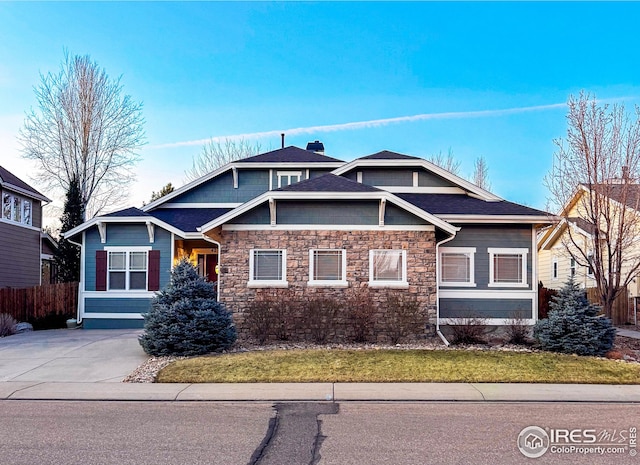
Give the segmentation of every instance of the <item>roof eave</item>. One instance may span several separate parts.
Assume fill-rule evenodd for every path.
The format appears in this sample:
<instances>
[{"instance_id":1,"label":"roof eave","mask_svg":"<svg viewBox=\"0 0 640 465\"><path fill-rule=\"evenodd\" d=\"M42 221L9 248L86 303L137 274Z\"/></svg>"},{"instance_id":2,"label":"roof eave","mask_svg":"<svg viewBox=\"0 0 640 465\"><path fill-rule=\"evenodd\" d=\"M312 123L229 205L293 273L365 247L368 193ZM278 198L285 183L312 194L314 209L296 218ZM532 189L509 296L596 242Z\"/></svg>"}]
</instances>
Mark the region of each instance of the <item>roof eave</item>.
<instances>
[{"instance_id":1,"label":"roof eave","mask_svg":"<svg viewBox=\"0 0 640 465\"><path fill-rule=\"evenodd\" d=\"M48 198L40 193L28 190L7 182L2 182L1 185L11 190L23 195L28 196L35 199L40 200L46 203L51 203L51 199Z\"/></svg>"}]
</instances>

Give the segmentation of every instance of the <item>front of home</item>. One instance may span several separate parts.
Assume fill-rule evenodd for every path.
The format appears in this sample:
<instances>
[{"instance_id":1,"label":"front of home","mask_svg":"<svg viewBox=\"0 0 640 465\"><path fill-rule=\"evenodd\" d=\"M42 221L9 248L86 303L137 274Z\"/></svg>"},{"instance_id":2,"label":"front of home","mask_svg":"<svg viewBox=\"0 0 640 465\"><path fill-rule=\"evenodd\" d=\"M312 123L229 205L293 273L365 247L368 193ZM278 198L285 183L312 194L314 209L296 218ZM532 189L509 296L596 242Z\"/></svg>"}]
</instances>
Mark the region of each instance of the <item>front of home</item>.
<instances>
[{"instance_id":1,"label":"front of home","mask_svg":"<svg viewBox=\"0 0 640 465\"><path fill-rule=\"evenodd\" d=\"M140 327L155 291L168 284L171 267L182 257L189 257L203 276L216 283L219 298L232 312L242 332L242 316L252 300L266 290L284 290L294 299L322 295L342 300L351 289L367 288L374 294L374 302L390 291L415 296L423 310L425 333L431 333L441 325L461 323L470 317L482 317L487 324L502 324L516 315L533 324L537 318L536 234L539 227L550 224L547 213L505 201L421 158L384 151L346 163L317 151L286 147L229 164L140 209L132 208L97 217L65 235L82 247L81 290L78 318L89 328Z\"/></svg>"}]
</instances>

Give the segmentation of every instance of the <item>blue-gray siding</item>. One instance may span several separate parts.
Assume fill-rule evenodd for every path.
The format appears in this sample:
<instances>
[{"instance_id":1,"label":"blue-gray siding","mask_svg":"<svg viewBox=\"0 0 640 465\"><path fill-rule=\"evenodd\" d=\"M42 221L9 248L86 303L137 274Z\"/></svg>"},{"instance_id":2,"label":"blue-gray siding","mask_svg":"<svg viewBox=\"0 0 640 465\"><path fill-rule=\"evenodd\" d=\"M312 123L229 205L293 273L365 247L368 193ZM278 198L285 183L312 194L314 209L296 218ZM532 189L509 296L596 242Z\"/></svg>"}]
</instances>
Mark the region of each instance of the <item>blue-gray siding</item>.
<instances>
[{"instance_id":1,"label":"blue-gray siding","mask_svg":"<svg viewBox=\"0 0 640 465\"><path fill-rule=\"evenodd\" d=\"M151 299L143 298L87 298L85 301L85 313L89 319L91 313L146 313L150 311Z\"/></svg>"},{"instance_id":2,"label":"blue-gray siding","mask_svg":"<svg viewBox=\"0 0 640 465\"><path fill-rule=\"evenodd\" d=\"M233 188L233 176L230 170L198 186L171 200L172 203L242 203L256 197L269 190L269 170L238 170L238 188Z\"/></svg>"},{"instance_id":3,"label":"blue-gray siding","mask_svg":"<svg viewBox=\"0 0 640 465\"><path fill-rule=\"evenodd\" d=\"M513 318L517 316L521 318L532 318L532 301L528 299L475 299L453 298L440 298L440 318L467 318L471 317L492 318Z\"/></svg>"},{"instance_id":4,"label":"blue-gray siding","mask_svg":"<svg viewBox=\"0 0 640 465\"><path fill-rule=\"evenodd\" d=\"M532 225L493 225L489 226L477 225L460 225L462 228L453 240L444 244L443 247L476 247L474 267L475 267L475 280L476 286L473 290L498 289L494 287L488 288L489 278L489 259L488 248L524 248L528 249L527 258L527 288L514 288L518 290L534 289L537 284L532 282L533 259L532 252Z\"/></svg>"},{"instance_id":5,"label":"blue-gray siding","mask_svg":"<svg viewBox=\"0 0 640 465\"><path fill-rule=\"evenodd\" d=\"M375 186L395 186L393 187L404 186L409 187L413 186L413 173L418 171L418 187L457 187L455 184L421 167L414 168L358 168L343 175L346 178L357 181L357 172L362 172L362 183Z\"/></svg>"},{"instance_id":6,"label":"blue-gray siding","mask_svg":"<svg viewBox=\"0 0 640 465\"><path fill-rule=\"evenodd\" d=\"M89 318L83 320L83 328L88 330L99 329L141 329L144 325L144 320L140 319L93 319Z\"/></svg>"},{"instance_id":7,"label":"blue-gray siding","mask_svg":"<svg viewBox=\"0 0 640 465\"><path fill-rule=\"evenodd\" d=\"M160 250L160 288L168 284L170 277L170 271L172 267L171 246L171 233L156 226L153 244L149 243L148 231L145 224L116 224L112 223L106 225L107 241L104 245L100 241L100 236L96 226L86 231L85 257L85 291L95 291L96 267L95 260L96 250L103 250L105 246L151 246L153 250Z\"/></svg>"},{"instance_id":8,"label":"blue-gray siding","mask_svg":"<svg viewBox=\"0 0 640 465\"><path fill-rule=\"evenodd\" d=\"M312 224L335 225L377 225L379 221L379 204L378 200L370 201L298 201L278 200L276 204L276 224ZM388 202L385 211L385 225L423 225L429 223L424 220ZM270 224L270 212L268 204L264 203L232 220L232 224Z\"/></svg>"}]
</instances>

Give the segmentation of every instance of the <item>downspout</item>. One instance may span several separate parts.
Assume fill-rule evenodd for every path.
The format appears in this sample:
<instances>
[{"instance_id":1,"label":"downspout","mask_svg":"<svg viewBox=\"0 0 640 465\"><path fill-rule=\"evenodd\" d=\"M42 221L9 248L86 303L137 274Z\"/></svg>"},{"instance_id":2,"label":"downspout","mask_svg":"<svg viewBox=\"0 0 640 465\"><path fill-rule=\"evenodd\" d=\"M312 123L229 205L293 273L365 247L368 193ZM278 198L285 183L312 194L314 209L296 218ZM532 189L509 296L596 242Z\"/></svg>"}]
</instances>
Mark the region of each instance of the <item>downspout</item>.
<instances>
[{"instance_id":1,"label":"downspout","mask_svg":"<svg viewBox=\"0 0 640 465\"><path fill-rule=\"evenodd\" d=\"M217 287L216 292L216 298L219 302L220 294L220 283L221 279L220 279L222 267L221 264L221 245L219 242L212 239L206 235L207 234L202 233L202 236L205 241L213 243L217 245L218 251L218 262L217 266L220 271L218 274L218 278L216 286Z\"/></svg>"},{"instance_id":2,"label":"downspout","mask_svg":"<svg viewBox=\"0 0 640 465\"><path fill-rule=\"evenodd\" d=\"M450 343L443 334L440 329L440 308L439 285L439 278L440 268L439 264L440 260L439 255L439 249L440 245L444 244L454 239L456 235L452 235L452 236L441 241L436 243L436 333L447 347Z\"/></svg>"}]
</instances>

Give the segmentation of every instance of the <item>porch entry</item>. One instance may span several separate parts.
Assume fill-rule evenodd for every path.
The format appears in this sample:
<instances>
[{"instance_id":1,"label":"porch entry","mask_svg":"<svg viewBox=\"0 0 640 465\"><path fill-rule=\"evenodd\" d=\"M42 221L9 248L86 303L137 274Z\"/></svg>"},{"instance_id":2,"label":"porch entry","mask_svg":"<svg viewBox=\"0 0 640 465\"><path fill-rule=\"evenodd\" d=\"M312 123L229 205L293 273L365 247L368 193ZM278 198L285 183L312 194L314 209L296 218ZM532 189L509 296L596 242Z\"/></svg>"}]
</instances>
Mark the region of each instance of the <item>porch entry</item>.
<instances>
[{"instance_id":1,"label":"porch entry","mask_svg":"<svg viewBox=\"0 0 640 465\"><path fill-rule=\"evenodd\" d=\"M218 279L218 274L216 270L218 263L218 254L203 254L199 253L197 256L197 267L199 276L207 278L209 282L215 283Z\"/></svg>"}]
</instances>

